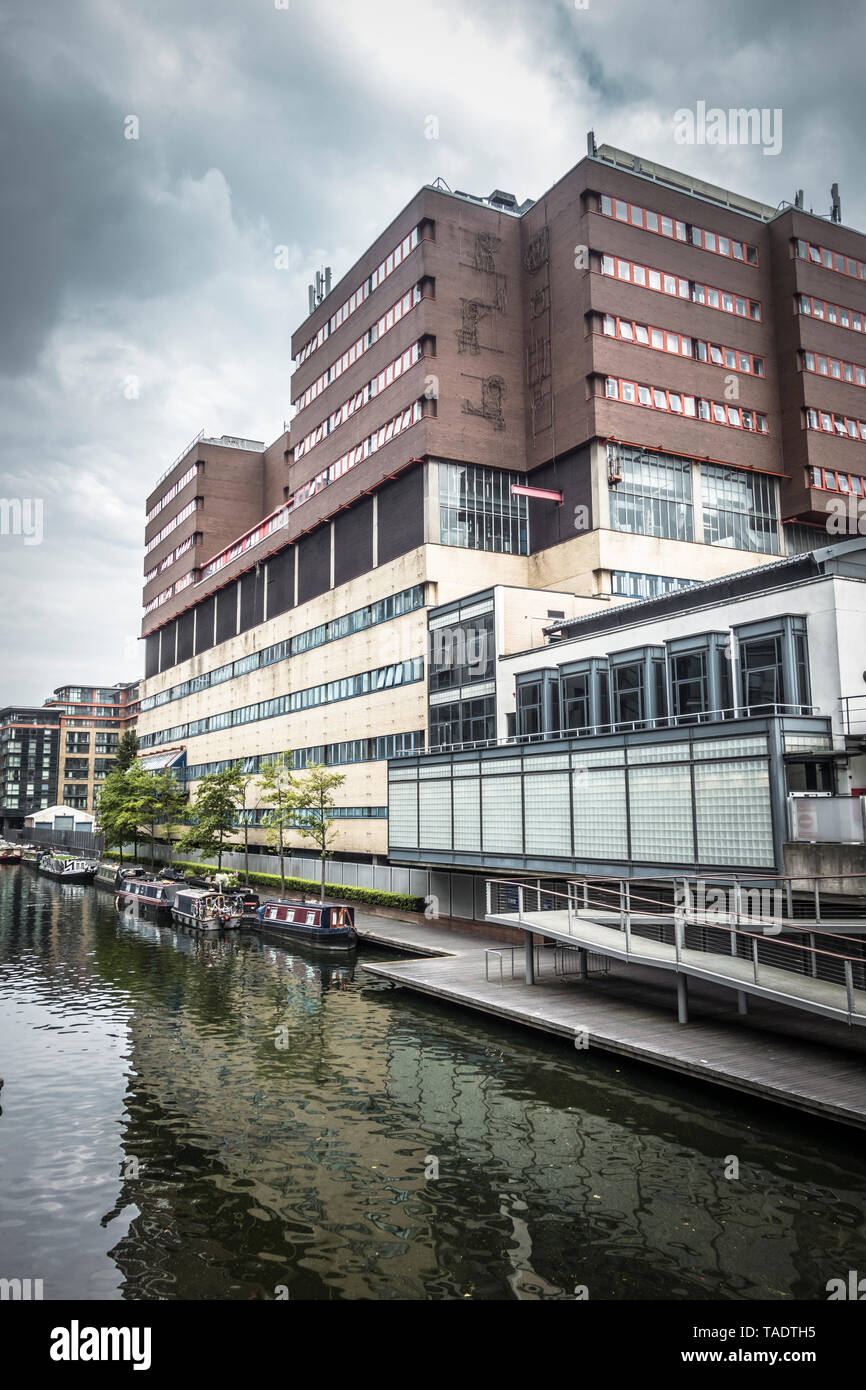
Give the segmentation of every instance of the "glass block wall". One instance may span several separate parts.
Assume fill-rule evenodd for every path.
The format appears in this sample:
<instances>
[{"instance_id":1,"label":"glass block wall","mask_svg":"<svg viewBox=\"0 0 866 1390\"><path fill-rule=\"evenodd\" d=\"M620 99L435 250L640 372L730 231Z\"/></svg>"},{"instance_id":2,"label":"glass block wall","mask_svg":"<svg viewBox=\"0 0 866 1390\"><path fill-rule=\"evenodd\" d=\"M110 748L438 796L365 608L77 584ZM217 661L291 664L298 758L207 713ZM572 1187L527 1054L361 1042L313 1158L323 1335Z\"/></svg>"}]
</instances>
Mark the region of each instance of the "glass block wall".
<instances>
[{"instance_id":1,"label":"glass block wall","mask_svg":"<svg viewBox=\"0 0 866 1390\"><path fill-rule=\"evenodd\" d=\"M465 856L513 858L516 867L549 865L551 861L594 861L608 865L627 862L693 871L695 865L748 869L775 869L772 798L774 779L783 777L781 762L772 760L767 732L745 734L741 728L727 738L701 737L698 728L687 738L625 736L604 746L586 746L598 741L552 741L548 747L515 747L510 757L497 750L468 759L432 756L390 764L389 834L391 855L424 859L426 853Z\"/></svg>"}]
</instances>

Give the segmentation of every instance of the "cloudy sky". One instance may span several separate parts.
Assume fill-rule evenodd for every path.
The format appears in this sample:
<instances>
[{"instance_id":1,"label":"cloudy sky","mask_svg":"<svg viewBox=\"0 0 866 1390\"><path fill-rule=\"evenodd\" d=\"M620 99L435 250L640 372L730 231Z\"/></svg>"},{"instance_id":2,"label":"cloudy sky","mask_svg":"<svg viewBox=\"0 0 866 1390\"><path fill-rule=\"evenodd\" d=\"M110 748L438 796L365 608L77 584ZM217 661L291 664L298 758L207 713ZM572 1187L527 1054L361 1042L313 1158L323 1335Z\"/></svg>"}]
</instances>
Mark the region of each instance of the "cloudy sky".
<instances>
[{"instance_id":1,"label":"cloudy sky","mask_svg":"<svg viewBox=\"0 0 866 1390\"><path fill-rule=\"evenodd\" d=\"M272 441L289 417L290 335L306 313L306 285L325 262L340 276L421 185L441 175L449 185L484 195L497 187L536 198L583 155L589 127L597 138L775 204L804 188L807 208L829 209L829 183L839 180L844 222L866 228L863 158L865 8L853 0L819 6L802 0L256 0L5 0L0 26L0 132L2 247L0 262L0 498L25 500L24 521L33 534L42 503L42 543L15 534L15 509L3 508L0 541L0 704L42 701L58 684L135 679L141 673L140 615L144 497L199 429ZM757 146L681 145L674 140L674 113L701 101L710 106L782 109L782 152L768 156ZM278 246L289 247L288 269L275 268Z\"/></svg>"}]
</instances>

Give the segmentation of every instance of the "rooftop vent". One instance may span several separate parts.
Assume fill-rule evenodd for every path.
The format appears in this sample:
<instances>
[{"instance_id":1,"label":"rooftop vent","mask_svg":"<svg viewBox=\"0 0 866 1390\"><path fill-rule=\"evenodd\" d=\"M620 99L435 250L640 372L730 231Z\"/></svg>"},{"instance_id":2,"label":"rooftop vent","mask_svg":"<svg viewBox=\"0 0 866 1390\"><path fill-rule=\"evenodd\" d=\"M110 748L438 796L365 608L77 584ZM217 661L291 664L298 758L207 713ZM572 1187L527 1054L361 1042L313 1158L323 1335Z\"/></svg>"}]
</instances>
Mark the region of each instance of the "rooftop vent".
<instances>
[{"instance_id":1,"label":"rooftop vent","mask_svg":"<svg viewBox=\"0 0 866 1390\"><path fill-rule=\"evenodd\" d=\"M516 196L511 193L496 189L489 196L487 200L489 204L514 210L518 207Z\"/></svg>"}]
</instances>

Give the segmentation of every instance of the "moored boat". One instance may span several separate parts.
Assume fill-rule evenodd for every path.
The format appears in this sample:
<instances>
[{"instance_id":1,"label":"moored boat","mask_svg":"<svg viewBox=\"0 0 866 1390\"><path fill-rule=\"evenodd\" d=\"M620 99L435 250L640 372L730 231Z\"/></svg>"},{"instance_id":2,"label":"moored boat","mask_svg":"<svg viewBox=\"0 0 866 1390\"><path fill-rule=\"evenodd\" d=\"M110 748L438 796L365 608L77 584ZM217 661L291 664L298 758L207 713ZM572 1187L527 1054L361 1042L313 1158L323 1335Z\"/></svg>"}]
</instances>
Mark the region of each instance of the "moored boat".
<instances>
[{"instance_id":1,"label":"moored boat","mask_svg":"<svg viewBox=\"0 0 866 1390\"><path fill-rule=\"evenodd\" d=\"M357 944L357 935L354 925L354 909L342 904L303 903L273 900L261 905L257 913L259 926L265 931L300 939L325 950L350 950Z\"/></svg>"},{"instance_id":2,"label":"moored boat","mask_svg":"<svg viewBox=\"0 0 866 1390\"><path fill-rule=\"evenodd\" d=\"M48 854L41 857L38 863L39 872L54 879L67 883L93 883L98 867L97 862L83 859L76 859L70 856Z\"/></svg>"},{"instance_id":3,"label":"moored boat","mask_svg":"<svg viewBox=\"0 0 866 1390\"><path fill-rule=\"evenodd\" d=\"M170 912L175 896L178 891L178 885L164 881L135 877L123 878L117 889L115 904L118 908L129 906L152 909L156 912Z\"/></svg>"},{"instance_id":4,"label":"moored boat","mask_svg":"<svg viewBox=\"0 0 866 1390\"><path fill-rule=\"evenodd\" d=\"M171 917L182 925L198 929L215 930L239 927L241 922L241 911L239 905L231 898L212 889L191 888L180 885L171 905Z\"/></svg>"},{"instance_id":5,"label":"moored boat","mask_svg":"<svg viewBox=\"0 0 866 1390\"><path fill-rule=\"evenodd\" d=\"M17 847L4 842L0 844L0 865L14 865L21 863L21 851Z\"/></svg>"}]
</instances>

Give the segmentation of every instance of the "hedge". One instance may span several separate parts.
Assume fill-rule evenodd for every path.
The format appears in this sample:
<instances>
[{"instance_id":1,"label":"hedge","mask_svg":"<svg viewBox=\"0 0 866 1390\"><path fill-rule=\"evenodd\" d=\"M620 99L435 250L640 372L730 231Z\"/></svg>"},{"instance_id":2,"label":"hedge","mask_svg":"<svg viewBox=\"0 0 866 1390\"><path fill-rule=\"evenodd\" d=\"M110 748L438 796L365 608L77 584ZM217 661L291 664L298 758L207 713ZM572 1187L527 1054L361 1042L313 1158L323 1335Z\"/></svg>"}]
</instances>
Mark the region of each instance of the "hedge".
<instances>
[{"instance_id":1,"label":"hedge","mask_svg":"<svg viewBox=\"0 0 866 1390\"><path fill-rule=\"evenodd\" d=\"M326 892L335 898L348 902L364 903L415 912L424 912L426 899L417 896L370 889L326 882ZM294 889L300 892L318 895L321 891L321 880L309 880L287 876L285 880L286 889ZM216 866L174 860L172 867L177 870L189 871L197 875L205 875L219 872ZM252 885L279 889L281 884L280 875L250 872L249 878ZM103 858L113 861L118 861L118 854L108 852ZM239 871L225 869L221 871L239 878Z\"/></svg>"}]
</instances>

